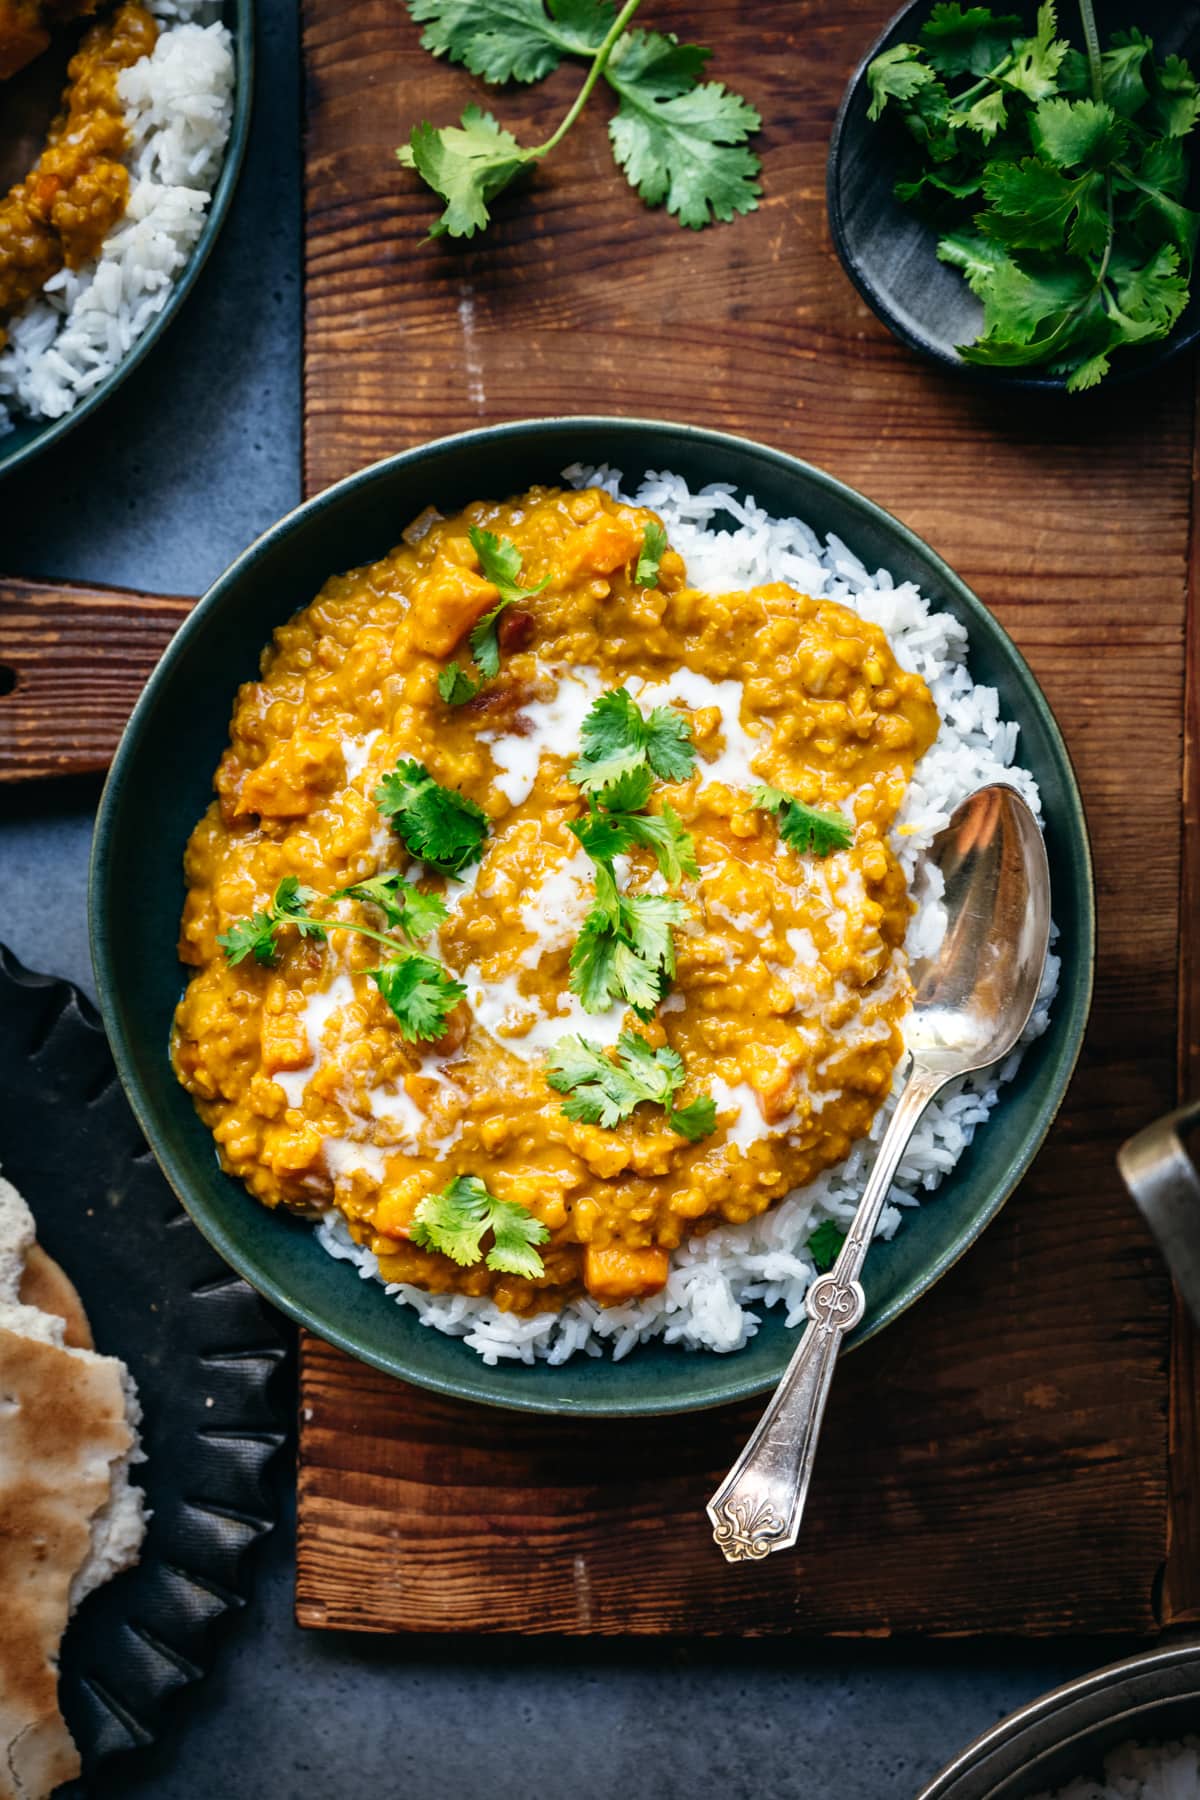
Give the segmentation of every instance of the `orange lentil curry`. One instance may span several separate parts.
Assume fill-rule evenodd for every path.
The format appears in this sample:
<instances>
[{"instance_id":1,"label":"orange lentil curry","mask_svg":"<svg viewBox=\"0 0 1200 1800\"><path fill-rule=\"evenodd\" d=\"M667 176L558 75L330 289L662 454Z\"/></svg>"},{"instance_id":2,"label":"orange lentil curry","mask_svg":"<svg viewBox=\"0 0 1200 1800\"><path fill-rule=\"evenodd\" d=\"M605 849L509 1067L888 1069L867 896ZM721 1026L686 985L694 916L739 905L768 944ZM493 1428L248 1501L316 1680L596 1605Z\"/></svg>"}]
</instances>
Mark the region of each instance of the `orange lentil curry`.
<instances>
[{"instance_id":1,"label":"orange lentil curry","mask_svg":"<svg viewBox=\"0 0 1200 1800\"><path fill-rule=\"evenodd\" d=\"M158 29L152 15L134 0L127 0L110 15L89 27L68 66L68 81L44 151L29 174L0 201L0 326L64 267L76 269L97 255L106 236L123 215L128 202L129 175L122 159L128 147L128 136L117 84L119 73L153 51ZM32 33L52 11L0 0L0 70L17 63L19 35L23 25Z\"/></svg>"},{"instance_id":2,"label":"orange lentil curry","mask_svg":"<svg viewBox=\"0 0 1200 1800\"><path fill-rule=\"evenodd\" d=\"M554 1309L582 1291L611 1304L659 1291L680 1240L717 1223L747 1221L846 1156L890 1089L910 994L902 945L913 905L887 837L917 760L935 737L939 719L923 680L899 667L882 631L841 606L775 584L723 595L690 588L681 556L666 548L654 587L638 583L637 564L653 515L593 491L535 490L506 504L475 503L453 519L426 513L380 561L329 580L314 601L276 631L257 679L240 688L212 804L189 840L180 957L194 971L175 1015L174 1067L215 1136L223 1166L264 1203L314 1214L336 1207L388 1280L485 1296L521 1314ZM698 871L676 885L688 915L675 931L675 979L649 1019L616 1006L597 1018L569 991L571 954L594 891L595 870L567 826L588 810L572 774L587 706L623 683L636 700L673 705L689 725L697 760L689 778L657 785L649 812L671 806L691 837ZM431 950L466 989L437 1042L407 1042L368 971L379 965L379 945L332 927L326 943L281 930L271 965L227 960L217 936L268 902L284 876L324 895L388 870L404 870L450 909ZM660 1106L640 1105L612 1128L567 1117L546 1078L546 1053L569 1032L612 1047L622 1026L684 1059L683 1097L711 1095L716 1128L693 1142L671 1129ZM537 1278L457 1262L409 1236L422 1198L468 1174L546 1227ZM479 804L489 824L480 862L448 881L413 860L372 799L383 776L405 757ZM437 680L500 595L467 534L482 526L519 550L522 586L543 589L500 616L500 671L467 705L447 705ZM854 827L850 847L819 857L788 847L773 816L750 796L765 781L812 806L840 808ZM635 847L621 868L629 893L664 891L653 853ZM368 920L371 908L343 899L337 917Z\"/></svg>"}]
</instances>

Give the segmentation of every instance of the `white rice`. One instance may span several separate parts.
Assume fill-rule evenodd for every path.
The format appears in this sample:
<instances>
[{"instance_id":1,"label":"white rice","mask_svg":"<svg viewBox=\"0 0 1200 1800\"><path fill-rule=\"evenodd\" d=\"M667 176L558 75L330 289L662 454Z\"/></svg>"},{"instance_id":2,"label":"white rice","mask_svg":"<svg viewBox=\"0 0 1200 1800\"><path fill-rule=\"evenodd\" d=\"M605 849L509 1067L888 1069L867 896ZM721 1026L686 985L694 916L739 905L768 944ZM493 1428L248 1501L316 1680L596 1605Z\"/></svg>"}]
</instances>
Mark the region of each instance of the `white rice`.
<instances>
[{"instance_id":1,"label":"white rice","mask_svg":"<svg viewBox=\"0 0 1200 1800\"><path fill-rule=\"evenodd\" d=\"M224 157L232 121L235 74L232 36L219 18L220 0L145 0L162 29L152 53L121 73L117 82L132 140L127 159L131 177L128 210L106 239L98 259L77 270L61 269L7 326L8 342L0 353L0 435L11 429L15 417L60 418L109 376L163 308L200 235Z\"/></svg>"},{"instance_id":2,"label":"white rice","mask_svg":"<svg viewBox=\"0 0 1200 1800\"><path fill-rule=\"evenodd\" d=\"M1052 1795L1046 1792L1033 1800L1195 1800L1200 1793L1200 1738L1192 1736L1177 1742L1142 1747L1130 1741L1107 1754L1101 1777L1078 1777Z\"/></svg>"},{"instance_id":3,"label":"white rice","mask_svg":"<svg viewBox=\"0 0 1200 1800\"><path fill-rule=\"evenodd\" d=\"M883 628L900 663L924 676L943 722L937 740L918 765L891 839L918 905L905 946L915 956L936 949L944 929L944 910L922 853L961 799L982 784L1004 780L1020 792L1040 818L1040 796L1032 776L1016 764L1018 726L1001 719L997 691L973 683L966 667L967 633L954 616L934 612L912 582L897 586L886 569L871 574L849 547L832 537L824 543L799 519L775 519L725 485L714 484L693 495L681 477L650 474L632 497L621 494L619 472L576 466L565 473L575 486L594 484L659 514L694 586L725 593L779 579L805 593L838 601ZM415 1307L425 1325L462 1338L490 1365L503 1358L561 1363L578 1352L620 1358L648 1338L721 1353L736 1351L757 1331L763 1308L780 1307L789 1327L804 1318L804 1295L816 1271L806 1241L824 1219L846 1226L852 1218L878 1142L894 1107L896 1090L848 1158L746 1225L721 1225L686 1242L674 1254L666 1288L649 1299L603 1308L585 1295L561 1311L524 1318L502 1311L491 1299L429 1294L409 1284L387 1284L396 1302ZM1001 1067L953 1086L926 1110L904 1156L876 1235L891 1239L903 1215L951 1171L1022 1060L1020 1048ZM352 1240L341 1213L330 1210L316 1230L329 1254L355 1263L362 1278L378 1278L377 1258ZM1049 954L1037 1006L1023 1043L1045 1031L1059 976L1059 957Z\"/></svg>"}]
</instances>

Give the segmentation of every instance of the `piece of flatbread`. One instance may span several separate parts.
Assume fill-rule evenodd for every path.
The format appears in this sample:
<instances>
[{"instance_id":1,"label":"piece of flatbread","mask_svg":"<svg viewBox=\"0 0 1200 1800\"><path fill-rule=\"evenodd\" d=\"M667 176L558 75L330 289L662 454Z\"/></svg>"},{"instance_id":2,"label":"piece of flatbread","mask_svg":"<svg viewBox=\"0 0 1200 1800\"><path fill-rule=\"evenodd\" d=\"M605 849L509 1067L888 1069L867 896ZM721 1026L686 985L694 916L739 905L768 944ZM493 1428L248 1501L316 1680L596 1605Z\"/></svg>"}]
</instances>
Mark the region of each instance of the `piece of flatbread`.
<instances>
[{"instance_id":1,"label":"piece of flatbread","mask_svg":"<svg viewBox=\"0 0 1200 1800\"><path fill-rule=\"evenodd\" d=\"M0 1800L45 1800L55 1787L79 1773L80 1759L57 1705L57 1657L69 1615L88 1592L136 1560L145 1529L144 1496L129 1480L130 1464L142 1458L137 1433L141 1413L132 1379L121 1362L68 1343L68 1333L91 1335L77 1295L57 1265L36 1255L32 1215L15 1189L0 1177L0 1593L3 1597L3 1629L0 1633Z\"/></svg>"},{"instance_id":2,"label":"piece of flatbread","mask_svg":"<svg viewBox=\"0 0 1200 1800\"><path fill-rule=\"evenodd\" d=\"M28 1251L18 1293L20 1303L60 1318L64 1324L64 1343L67 1347L90 1350L95 1348L89 1323L77 1290L60 1266L35 1242Z\"/></svg>"}]
</instances>

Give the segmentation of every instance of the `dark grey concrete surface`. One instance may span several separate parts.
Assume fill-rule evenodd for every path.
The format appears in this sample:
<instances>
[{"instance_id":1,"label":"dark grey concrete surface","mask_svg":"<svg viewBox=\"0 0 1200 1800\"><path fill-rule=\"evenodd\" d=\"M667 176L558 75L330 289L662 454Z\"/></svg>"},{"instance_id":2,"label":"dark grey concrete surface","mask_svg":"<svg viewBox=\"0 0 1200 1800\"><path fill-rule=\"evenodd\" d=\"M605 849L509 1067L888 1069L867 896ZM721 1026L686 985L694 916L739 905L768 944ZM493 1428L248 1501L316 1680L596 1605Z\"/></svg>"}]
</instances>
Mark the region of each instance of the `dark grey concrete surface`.
<instances>
[{"instance_id":1,"label":"dark grey concrete surface","mask_svg":"<svg viewBox=\"0 0 1200 1800\"><path fill-rule=\"evenodd\" d=\"M228 1631L213 1674L178 1700L165 1741L105 1775L95 1792L105 1800L362 1800L363 1796L513 1800L536 1793L550 1800L708 1800L906 1800L965 1740L1044 1688L1116 1653L1101 1646L1014 1647L743 1645L518 1647L476 1639L395 1642L301 1633L292 1622L293 1476L286 1463L277 1471L285 1522L258 1555L255 1601ZM299 495L299 219L296 18L291 0L261 0L260 72L254 133L234 212L199 286L170 334L115 399L54 453L0 491L0 550L6 571L94 580L195 594ZM0 799L0 937L29 965L92 986L86 945L85 864L98 784L41 785ZM45 484L72 507L43 500Z\"/></svg>"}]
</instances>

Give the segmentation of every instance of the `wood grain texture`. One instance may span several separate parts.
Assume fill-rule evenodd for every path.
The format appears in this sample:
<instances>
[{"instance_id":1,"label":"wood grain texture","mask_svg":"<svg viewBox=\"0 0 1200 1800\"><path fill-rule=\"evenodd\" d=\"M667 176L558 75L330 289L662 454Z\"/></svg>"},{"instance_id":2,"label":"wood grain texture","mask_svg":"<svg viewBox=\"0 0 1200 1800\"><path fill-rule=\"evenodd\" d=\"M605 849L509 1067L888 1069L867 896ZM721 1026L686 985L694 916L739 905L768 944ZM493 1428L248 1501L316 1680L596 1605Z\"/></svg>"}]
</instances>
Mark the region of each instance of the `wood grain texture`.
<instances>
[{"instance_id":1,"label":"wood grain texture","mask_svg":"<svg viewBox=\"0 0 1200 1800\"><path fill-rule=\"evenodd\" d=\"M1193 387L1187 367L1139 390L1078 402L978 390L915 362L857 300L828 244L823 195L827 135L845 78L890 11L887 0L766 0L749 31L731 0L658 0L654 23L714 46L714 67L764 112L765 203L755 217L693 235L641 207L611 167L602 99L477 245L423 244L435 203L392 156L417 116L447 122L481 91L467 75L430 62L396 0L362 0L351 32L336 0L304 0L307 112L305 470L310 493L373 459L448 431L519 416L593 411L679 418L756 437L817 462L901 516L973 585L1017 640L1056 710L1076 762L1096 849L1100 930L1098 999L1081 1066L1045 1152L986 1240L916 1309L840 1369L800 1553L730 1571L711 1546L700 1509L742 1441L755 1409L634 1425L554 1423L442 1403L366 1370L308 1337L303 1345L298 1616L303 1624L357 1629L594 1632L1099 1632L1155 1629L1167 1550L1169 1283L1114 1174L1115 1145L1175 1099L1185 639L1192 479ZM561 114L573 77L562 71L541 87L490 98L501 120L532 140ZM1195 1426L1176 1409L1174 1450Z\"/></svg>"},{"instance_id":2,"label":"wood grain texture","mask_svg":"<svg viewBox=\"0 0 1200 1800\"><path fill-rule=\"evenodd\" d=\"M1180 911L1178 1054L1179 1103L1200 1093L1200 945L1196 936L1200 914L1200 542L1194 525L1200 500L1200 442L1193 434L1193 528L1191 533L1186 648ZM1168 1539L1162 1599L1164 1625L1193 1625L1200 1620L1200 1332L1176 1291L1173 1300L1170 1377Z\"/></svg>"},{"instance_id":3,"label":"wood grain texture","mask_svg":"<svg viewBox=\"0 0 1200 1800\"><path fill-rule=\"evenodd\" d=\"M129 715L164 648L195 603L192 599L126 593L110 588L81 588L0 578L0 782L97 772L107 767Z\"/></svg>"}]
</instances>

